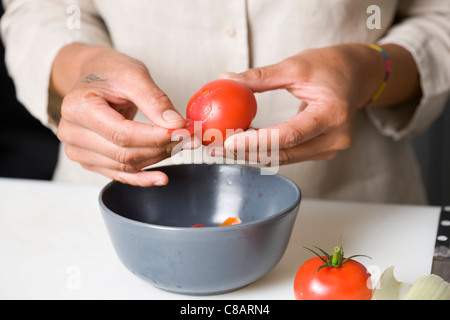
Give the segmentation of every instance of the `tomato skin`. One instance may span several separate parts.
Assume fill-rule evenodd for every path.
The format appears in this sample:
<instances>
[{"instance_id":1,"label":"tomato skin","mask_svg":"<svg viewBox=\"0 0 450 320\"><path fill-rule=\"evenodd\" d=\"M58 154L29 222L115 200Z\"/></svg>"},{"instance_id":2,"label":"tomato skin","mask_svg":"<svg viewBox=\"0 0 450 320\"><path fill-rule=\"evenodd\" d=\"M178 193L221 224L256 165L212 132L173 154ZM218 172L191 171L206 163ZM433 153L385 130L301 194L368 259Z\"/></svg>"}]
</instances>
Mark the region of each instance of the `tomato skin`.
<instances>
[{"instance_id":1,"label":"tomato skin","mask_svg":"<svg viewBox=\"0 0 450 320\"><path fill-rule=\"evenodd\" d=\"M238 130L238 129L247 130L256 114L257 109L257 105L255 97L252 91L245 85L237 81L226 79L220 79L209 82L199 89L191 98L188 103L186 114L187 118L196 121L201 121L202 125L202 141L204 145L207 145L217 138L216 134L220 132L222 140L217 142L223 142L227 137L227 129ZM210 129L216 129L220 131L210 131L209 133L213 134L212 138L206 137L205 132Z\"/></svg>"},{"instance_id":2,"label":"tomato skin","mask_svg":"<svg viewBox=\"0 0 450 320\"><path fill-rule=\"evenodd\" d=\"M368 286L370 274L362 264L354 260L349 260L339 267L325 267L318 271L316 270L325 263L319 257L315 257L308 260L298 269L294 282L294 294L296 300L370 300L372 295L372 289ZM326 260L326 257L321 257Z\"/></svg>"},{"instance_id":3,"label":"tomato skin","mask_svg":"<svg viewBox=\"0 0 450 320\"><path fill-rule=\"evenodd\" d=\"M242 223L242 222L239 217L228 217L224 222L220 224L220 226L224 226L237 225Z\"/></svg>"}]
</instances>

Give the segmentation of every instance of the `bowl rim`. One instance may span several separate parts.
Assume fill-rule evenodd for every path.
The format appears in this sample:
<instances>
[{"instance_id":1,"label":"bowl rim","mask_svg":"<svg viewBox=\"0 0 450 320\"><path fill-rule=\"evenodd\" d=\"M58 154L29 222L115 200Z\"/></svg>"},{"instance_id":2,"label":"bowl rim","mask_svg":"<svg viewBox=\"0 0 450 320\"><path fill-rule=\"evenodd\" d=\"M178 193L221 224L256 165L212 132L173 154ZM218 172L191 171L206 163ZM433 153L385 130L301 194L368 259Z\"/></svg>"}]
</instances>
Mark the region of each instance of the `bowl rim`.
<instances>
[{"instance_id":1,"label":"bowl rim","mask_svg":"<svg viewBox=\"0 0 450 320\"><path fill-rule=\"evenodd\" d=\"M238 230L252 227L252 226L264 224L274 220L279 219L292 212L296 207L300 205L302 198L302 194L298 185L290 179L280 174L276 173L274 175L291 185L297 193L295 201L285 209L278 213L260 220L222 227L216 226L207 226L199 228L195 228L187 226L179 226L161 225L134 220L123 216L109 209L103 201L103 195L112 185L122 183L118 181L111 181L104 186L99 193L98 200L101 208L103 212L110 215L116 219L123 220L127 223L138 226L147 228L163 230L175 230L185 232L206 232L212 230L222 232L229 230ZM179 166L232 166L244 168L246 170L259 170L259 168L247 165L227 164L180 164L178 165L169 165L147 169L144 171L156 171L161 170L164 168ZM298 210L294 213L297 214Z\"/></svg>"}]
</instances>

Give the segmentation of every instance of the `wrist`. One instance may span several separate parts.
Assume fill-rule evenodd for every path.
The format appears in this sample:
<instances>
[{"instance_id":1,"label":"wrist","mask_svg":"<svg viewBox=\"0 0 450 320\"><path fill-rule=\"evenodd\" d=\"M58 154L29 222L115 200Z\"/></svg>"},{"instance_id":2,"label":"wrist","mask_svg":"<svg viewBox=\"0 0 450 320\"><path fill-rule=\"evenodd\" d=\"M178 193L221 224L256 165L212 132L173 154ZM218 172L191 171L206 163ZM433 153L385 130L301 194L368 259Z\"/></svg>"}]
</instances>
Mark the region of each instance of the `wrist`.
<instances>
[{"instance_id":1,"label":"wrist","mask_svg":"<svg viewBox=\"0 0 450 320\"><path fill-rule=\"evenodd\" d=\"M375 98L380 98L383 94L383 89L385 84L387 68L386 59L381 52L378 51L368 45L362 44L349 44L347 45L343 45L343 50L347 53L348 63L353 65L355 74L355 91L357 91L357 97L355 100L358 107L364 106Z\"/></svg>"},{"instance_id":2,"label":"wrist","mask_svg":"<svg viewBox=\"0 0 450 320\"><path fill-rule=\"evenodd\" d=\"M370 106L374 104L383 93L387 85L387 83L390 77L391 69L390 61L389 57L384 49L377 45L373 44L369 45L369 47L374 50L380 53L383 57L385 64L385 74L383 80L380 85L378 89L374 94L367 102L360 106L359 105L359 109L362 109L368 106Z\"/></svg>"},{"instance_id":3,"label":"wrist","mask_svg":"<svg viewBox=\"0 0 450 320\"><path fill-rule=\"evenodd\" d=\"M389 80L382 89L382 93L369 105L372 107L391 107L406 102L419 99L422 95L420 83L420 77L416 63L411 54L404 48L395 44L387 44L379 46L384 52L384 53L378 51L365 44L351 44L342 46L348 53L349 62L356 67L355 80L355 91L359 90L358 106L362 106L372 99L376 95L380 93L380 89L386 79L386 72L389 72ZM387 62L384 54L387 56L389 61Z\"/></svg>"},{"instance_id":4,"label":"wrist","mask_svg":"<svg viewBox=\"0 0 450 320\"><path fill-rule=\"evenodd\" d=\"M89 64L98 59L103 55L109 52L115 52L115 50L109 47L93 46L80 43L74 43L66 46L61 49L55 58L52 69L50 84L50 90L63 97L71 90L83 75L84 71Z\"/></svg>"}]
</instances>

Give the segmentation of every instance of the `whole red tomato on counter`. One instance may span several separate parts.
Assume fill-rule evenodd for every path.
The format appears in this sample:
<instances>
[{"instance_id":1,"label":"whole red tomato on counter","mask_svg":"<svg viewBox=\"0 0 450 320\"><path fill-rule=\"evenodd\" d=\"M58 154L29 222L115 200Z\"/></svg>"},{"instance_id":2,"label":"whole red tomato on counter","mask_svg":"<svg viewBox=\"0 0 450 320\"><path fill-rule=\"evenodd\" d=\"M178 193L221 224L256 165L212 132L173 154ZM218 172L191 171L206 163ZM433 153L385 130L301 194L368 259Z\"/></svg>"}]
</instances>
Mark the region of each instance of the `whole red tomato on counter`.
<instances>
[{"instance_id":1,"label":"whole red tomato on counter","mask_svg":"<svg viewBox=\"0 0 450 320\"><path fill-rule=\"evenodd\" d=\"M372 290L369 285L370 274L362 264L352 259L355 255L345 259L342 245L339 247L335 247L335 251L332 257L322 250L318 248L324 255L321 255L310 249L308 249L318 256L307 260L298 270L294 282L294 292L296 300L370 300L372 295Z\"/></svg>"},{"instance_id":2,"label":"whole red tomato on counter","mask_svg":"<svg viewBox=\"0 0 450 320\"><path fill-rule=\"evenodd\" d=\"M199 89L191 98L188 103L186 114L187 118L196 121L201 121L202 125L202 141L205 146L216 140L219 134L222 141L217 141L223 143L227 137L227 129L237 130L238 129L247 130L256 114L257 108L256 100L252 91L245 85L234 80L220 79L208 83ZM218 129L215 131L210 131L205 135L209 129Z\"/></svg>"}]
</instances>

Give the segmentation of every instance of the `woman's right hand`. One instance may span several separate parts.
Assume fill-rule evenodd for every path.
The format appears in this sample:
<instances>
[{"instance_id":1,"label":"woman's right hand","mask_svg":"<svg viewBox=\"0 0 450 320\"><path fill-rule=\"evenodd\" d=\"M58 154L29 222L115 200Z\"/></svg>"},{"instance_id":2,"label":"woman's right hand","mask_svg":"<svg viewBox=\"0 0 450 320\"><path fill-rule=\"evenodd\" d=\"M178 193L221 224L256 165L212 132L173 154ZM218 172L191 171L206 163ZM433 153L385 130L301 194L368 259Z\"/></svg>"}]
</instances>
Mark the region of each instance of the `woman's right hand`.
<instances>
[{"instance_id":1,"label":"woman's right hand","mask_svg":"<svg viewBox=\"0 0 450 320\"><path fill-rule=\"evenodd\" d=\"M143 168L156 163L171 156L172 149L179 141L172 141L173 131L167 129L179 129L185 127L185 119L178 113L165 93L160 90L152 79L148 70L143 63L110 48L85 46L81 44L71 44L60 51L54 63L50 88L64 97L61 109L61 116L57 131L58 138L65 143L65 152L70 159L79 163L86 169L97 172L117 181L138 186L166 185L169 178L163 173L158 171L146 172ZM137 122L133 120L138 109L155 125Z\"/></svg>"}]
</instances>

